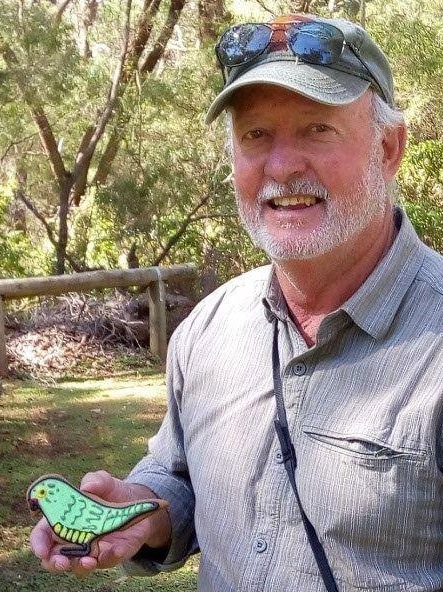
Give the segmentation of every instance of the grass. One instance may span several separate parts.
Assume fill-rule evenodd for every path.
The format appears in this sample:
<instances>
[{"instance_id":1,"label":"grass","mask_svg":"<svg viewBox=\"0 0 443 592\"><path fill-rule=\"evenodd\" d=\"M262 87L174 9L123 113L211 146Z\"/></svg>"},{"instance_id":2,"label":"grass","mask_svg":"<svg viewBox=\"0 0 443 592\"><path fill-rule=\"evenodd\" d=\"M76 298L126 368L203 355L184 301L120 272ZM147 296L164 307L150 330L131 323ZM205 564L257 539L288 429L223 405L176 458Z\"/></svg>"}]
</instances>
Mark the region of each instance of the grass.
<instances>
[{"instance_id":1,"label":"grass","mask_svg":"<svg viewBox=\"0 0 443 592\"><path fill-rule=\"evenodd\" d=\"M162 574L154 578L128 578L120 568L100 571L85 579L79 580L70 574L53 575L44 571L30 550L28 541L33 522L26 507L25 496L29 484L42 474L53 472L61 474L77 485L85 472L102 468L122 478L145 452L147 439L156 432L165 411L165 387L163 374L152 370L133 377L123 377L89 380L74 379L44 386L32 382L12 381L3 384L4 391L0 398L0 592L28 591L37 592L170 592L174 591L189 592L196 590L198 559L194 558L183 568L170 574Z\"/></svg>"}]
</instances>

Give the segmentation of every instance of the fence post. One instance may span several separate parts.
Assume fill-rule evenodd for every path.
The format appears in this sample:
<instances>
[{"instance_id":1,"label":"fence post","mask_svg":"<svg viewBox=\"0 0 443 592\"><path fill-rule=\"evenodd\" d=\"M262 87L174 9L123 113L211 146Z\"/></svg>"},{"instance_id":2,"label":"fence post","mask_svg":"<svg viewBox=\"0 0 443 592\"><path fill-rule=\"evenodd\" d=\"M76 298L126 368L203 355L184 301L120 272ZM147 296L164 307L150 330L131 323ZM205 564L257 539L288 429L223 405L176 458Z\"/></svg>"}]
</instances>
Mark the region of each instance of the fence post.
<instances>
[{"instance_id":1,"label":"fence post","mask_svg":"<svg viewBox=\"0 0 443 592\"><path fill-rule=\"evenodd\" d=\"M148 287L149 316L150 334L150 349L153 354L159 357L161 361L166 362L167 345L166 324L166 313L165 290L164 283L159 276L158 280L150 283Z\"/></svg>"},{"instance_id":2,"label":"fence post","mask_svg":"<svg viewBox=\"0 0 443 592\"><path fill-rule=\"evenodd\" d=\"M3 299L0 295L0 377L6 378L8 375L8 367L6 351L6 344L5 323L3 305Z\"/></svg>"}]
</instances>

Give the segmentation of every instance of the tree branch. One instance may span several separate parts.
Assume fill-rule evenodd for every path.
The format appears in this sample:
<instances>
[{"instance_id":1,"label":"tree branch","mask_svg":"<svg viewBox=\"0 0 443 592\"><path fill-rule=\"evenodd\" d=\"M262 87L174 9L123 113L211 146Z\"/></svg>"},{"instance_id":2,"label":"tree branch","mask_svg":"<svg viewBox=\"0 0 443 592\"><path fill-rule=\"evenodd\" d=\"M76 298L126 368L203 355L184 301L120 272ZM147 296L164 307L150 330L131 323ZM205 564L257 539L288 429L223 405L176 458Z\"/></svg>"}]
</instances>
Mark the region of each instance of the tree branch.
<instances>
[{"instance_id":1,"label":"tree branch","mask_svg":"<svg viewBox=\"0 0 443 592\"><path fill-rule=\"evenodd\" d=\"M56 238L53 230L43 215L39 211L35 205L26 197L23 191L19 189L15 192L16 197L22 201L27 208L39 221L45 229L49 240L56 250L58 247L58 242ZM84 267L80 265L67 253L65 253L65 257L68 262L72 268L76 272L80 272L84 271Z\"/></svg>"},{"instance_id":2,"label":"tree branch","mask_svg":"<svg viewBox=\"0 0 443 592\"><path fill-rule=\"evenodd\" d=\"M11 142L4 152L0 159L0 164L2 164L6 158L11 149L16 146L25 142L30 139L34 138L37 134L38 133L35 133L14 142Z\"/></svg>"},{"instance_id":3,"label":"tree branch","mask_svg":"<svg viewBox=\"0 0 443 592\"><path fill-rule=\"evenodd\" d=\"M137 69L138 62L148 42L152 32L154 17L158 11L162 0L145 0L144 5L136 26L136 33L128 51L127 66L123 71L121 80L122 84L127 85L133 77ZM111 166L118 152L123 129L125 128L131 116L128 112L123 118L120 112L118 120L114 125L113 129L106 146L100 158L95 175L92 181L92 185L104 184L111 170Z\"/></svg>"},{"instance_id":4,"label":"tree branch","mask_svg":"<svg viewBox=\"0 0 443 592\"><path fill-rule=\"evenodd\" d=\"M60 187L64 184L68 175L68 171L65 168L64 163L58 148L58 144L53 134L51 126L41 105L36 102L33 105L33 100L25 96L25 100L30 108L34 121L38 129L40 140L44 150L49 160L51 168L57 180ZM26 96L30 93L26 92Z\"/></svg>"},{"instance_id":5,"label":"tree branch","mask_svg":"<svg viewBox=\"0 0 443 592\"><path fill-rule=\"evenodd\" d=\"M273 16L275 16L275 12L268 8L262 0L256 0L256 1L259 5L262 8Z\"/></svg>"},{"instance_id":6,"label":"tree branch","mask_svg":"<svg viewBox=\"0 0 443 592\"><path fill-rule=\"evenodd\" d=\"M85 193L87 185L87 180L90 163L93 155L91 154L85 161L75 180L75 184L72 192L71 199L75 206L79 206L81 198ZM94 129L91 125L85 132L81 141L77 157L78 160L87 148L94 132Z\"/></svg>"},{"instance_id":7,"label":"tree branch","mask_svg":"<svg viewBox=\"0 0 443 592\"><path fill-rule=\"evenodd\" d=\"M163 55L167 44L173 32L173 30L180 16L186 0L171 0L171 2L167 18L162 30L155 43L153 48L139 65L139 72L152 72L155 66Z\"/></svg>"},{"instance_id":8,"label":"tree branch","mask_svg":"<svg viewBox=\"0 0 443 592\"><path fill-rule=\"evenodd\" d=\"M73 174L74 179L77 179L82 169L92 157L98 143L102 136L109 121L113 114L118 97L120 84L125 62L128 52L130 29L130 17L132 5L132 0L127 0L126 5L123 43L120 55L109 91L105 107L96 124L95 129L86 148L82 153L78 152Z\"/></svg>"},{"instance_id":9,"label":"tree branch","mask_svg":"<svg viewBox=\"0 0 443 592\"><path fill-rule=\"evenodd\" d=\"M57 246L57 241L54 234L53 230L43 215L39 211L35 205L27 198L22 190L18 189L15 194L17 198L21 200L24 204L32 213L39 221L45 229L48 237L52 245L55 247Z\"/></svg>"},{"instance_id":10,"label":"tree branch","mask_svg":"<svg viewBox=\"0 0 443 592\"><path fill-rule=\"evenodd\" d=\"M60 24L63 14L68 6L72 1L73 0L62 0L58 6L57 7L57 11L55 17L55 21L56 25Z\"/></svg>"},{"instance_id":11,"label":"tree branch","mask_svg":"<svg viewBox=\"0 0 443 592\"><path fill-rule=\"evenodd\" d=\"M128 53L127 66L122 72L121 85L127 85L133 77L144 50L152 32L154 17L160 8L161 0L145 0L143 10L136 27L136 33ZM139 67L139 71L149 72L153 70L156 64L164 52L167 42L172 34L175 25L185 4L185 0L172 0L168 17L163 29L153 49ZM105 182L119 148L122 132L130 118L132 113L128 113L124 117L120 117L114 127L98 164L95 176L92 181L92 185L101 184ZM120 95L124 93L122 89Z\"/></svg>"},{"instance_id":12,"label":"tree branch","mask_svg":"<svg viewBox=\"0 0 443 592\"><path fill-rule=\"evenodd\" d=\"M37 127L40 139L45 152L48 157L52 171L60 187L65 182L68 175L50 124L42 107L37 97L33 92L24 79L20 71L20 64L14 52L6 43L0 44L0 52L9 68L16 71L15 80L26 104L30 110L35 124Z\"/></svg>"},{"instance_id":13,"label":"tree branch","mask_svg":"<svg viewBox=\"0 0 443 592\"><path fill-rule=\"evenodd\" d=\"M205 204L206 205L210 198L210 194L209 192L203 196L203 197L200 201L191 211L185 218L175 234L170 238L160 254L156 258L152 264L154 266L158 266L169 253L171 250L178 242L185 233L190 223L194 221L194 217L198 210L202 208Z\"/></svg>"},{"instance_id":14,"label":"tree branch","mask_svg":"<svg viewBox=\"0 0 443 592\"><path fill-rule=\"evenodd\" d=\"M136 34L132 43L131 44L129 61L132 62L133 71L136 69L138 61L144 50L149 40L152 33L154 18L158 11L162 0L145 0L144 6L137 24Z\"/></svg>"},{"instance_id":15,"label":"tree branch","mask_svg":"<svg viewBox=\"0 0 443 592\"><path fill-rule=\"evenodd\" d=\"M91 184L94 186L104 184L110 172L112 164L117 154L119 149L122 131L117 124L113 128L105 149L101 155L97 169Z\"/></svg>"}]
</instances>

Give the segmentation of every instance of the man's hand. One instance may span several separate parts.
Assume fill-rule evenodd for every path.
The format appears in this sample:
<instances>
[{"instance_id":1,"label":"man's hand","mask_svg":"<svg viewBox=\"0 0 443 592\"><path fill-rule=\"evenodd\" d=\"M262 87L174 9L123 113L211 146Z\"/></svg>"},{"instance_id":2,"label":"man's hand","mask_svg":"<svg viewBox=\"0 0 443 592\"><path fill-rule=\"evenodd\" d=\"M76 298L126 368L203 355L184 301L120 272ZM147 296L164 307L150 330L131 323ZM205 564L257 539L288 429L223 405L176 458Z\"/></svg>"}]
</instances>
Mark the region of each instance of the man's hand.
<instances>
[{"instance_id":1,"label":"man's hand","mask_svg":"<svg viewBox=\"0 0 443 592\"><path fill-rule=\"evenodd\" d=\"M162 509L126 529L110 533L93 542L91 554L85 557L77 558L66 557L60 553L60 548L67 545L60 543L45 519L40 520L33 530L30 538L31 548L35 555L40 558L44 569L53 572L71 571L79 576L86 575L96 569L107 569L120 564L134 556L144 544L154 548L167 547L171 533L171 525L167 511ZM139 485L126 483L112 476L104 470L84 475L80 488L83 492L95 495L106 501L113 502L127 502L131 503L139 500L158 497L149 488Z\"/></svg>"}]
</instances>

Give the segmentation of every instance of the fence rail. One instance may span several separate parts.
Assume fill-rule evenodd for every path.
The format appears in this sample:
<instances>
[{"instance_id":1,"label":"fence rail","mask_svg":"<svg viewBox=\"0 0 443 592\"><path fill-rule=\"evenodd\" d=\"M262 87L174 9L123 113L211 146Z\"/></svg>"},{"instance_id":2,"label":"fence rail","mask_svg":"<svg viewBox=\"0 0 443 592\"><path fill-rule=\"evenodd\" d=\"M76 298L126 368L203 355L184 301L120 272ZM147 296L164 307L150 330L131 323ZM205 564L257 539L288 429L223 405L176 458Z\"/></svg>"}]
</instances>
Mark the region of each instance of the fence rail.
<instances>
[{"instance_id":1,"label":"fence rail","mask_svg":"<svg viewBox=\"0 0 443 592\"><path fill-rule=\"evenodd\" d=\"M195 277L197 272L196 267L190 264L165 267L156 267L121 270L101 270L68 275L12 279L0 280L0 376L7 377L8 371L6 348L6 337L3 301L8 300L47 295L58 295L71 292L86 292L97 289L137 286L146 286L148 291L150 347L151 352L163 361L166 357L167 342L166 327L166 308L164 282L176 278Z\"/></svg>"}]
</instances>

